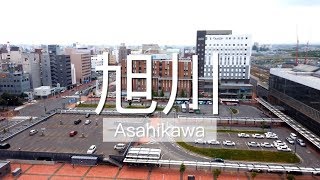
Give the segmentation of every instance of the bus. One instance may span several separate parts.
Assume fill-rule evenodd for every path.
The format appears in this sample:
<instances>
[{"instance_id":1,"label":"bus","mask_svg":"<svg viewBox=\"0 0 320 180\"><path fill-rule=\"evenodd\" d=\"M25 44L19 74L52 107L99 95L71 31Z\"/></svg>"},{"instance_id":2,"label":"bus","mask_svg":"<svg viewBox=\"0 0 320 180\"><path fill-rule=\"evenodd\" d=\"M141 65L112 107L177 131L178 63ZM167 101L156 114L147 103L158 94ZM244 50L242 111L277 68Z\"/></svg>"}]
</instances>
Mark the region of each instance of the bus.
<instances>
[{"instance_id":1,"label":"bus","mask_svg":"<svg viewBox=\"0 0 320 180\"><path fill-rule=\"evenodd\" d=\"M146 148L140 147L142 148L130 148L127 154L126 153L126 158L137 159L154 160L159 160L161 157L161 149L151 148Z\"/></svg>"},{"instance_id":2,"label":"bus","mask_svg":"<svg viewBox=\"0 0 320 180\"><path fill-rule=\"evenodd\" d=\"M185 113L187 111L186 104L181 104L181 111Z\"/></svg>"},{"instance_id":3,"label":"bus","mask_svg":"<svg viewBox=\"0 0 320 180\"><path fill-rule=\"evenodd\" d=\"M175 103L178 104L185 104L189 103L190 99L188 98L176 98Z\"/></svg>"},{"instance_id":4,"label":"bus","mask_svg":"<svg viewBox=\"0 0 320 180\"><path fill-rule=\"evenodd\" d=\"M223 104L230 106L235 106L239 104L239 100L237 99L226 99L220 98L220 103Z\"/></svg>"}]
</instances>

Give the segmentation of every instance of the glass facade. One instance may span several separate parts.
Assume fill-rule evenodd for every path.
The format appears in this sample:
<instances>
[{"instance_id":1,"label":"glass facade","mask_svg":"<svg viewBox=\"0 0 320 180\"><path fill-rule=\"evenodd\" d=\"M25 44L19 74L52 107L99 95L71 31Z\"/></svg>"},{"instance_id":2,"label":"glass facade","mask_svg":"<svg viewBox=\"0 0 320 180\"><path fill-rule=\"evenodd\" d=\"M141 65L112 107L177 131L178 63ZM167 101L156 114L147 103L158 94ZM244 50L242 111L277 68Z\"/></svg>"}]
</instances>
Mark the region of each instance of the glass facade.
<instances>
[{"instance_id":1,"label":"glass facade","mask_svg":"<svg viewBox=\"0 0 320 180\"><path fill-rule=\"evenodd\" d=\"M312 131L316 134L320 136L320 90L315 89L292 81L276 76L271 74L269 81L269 95L278 100L274 102L284 108L286 114L293 118Z\"/></svg>"},{"instance_id":2,"label":"glass facade","mask_svg":"<svg viewBox=\"0 0 320 180\"><path fill-rule=\"evenodd\" d=\"M270 79L269 86L277 91L293 98L298 101L302 102L302 103L319 111L320 109L320 90L314 89L306 86L277 76L271 75L270 74Z\"/></svg>"}]
</instances>

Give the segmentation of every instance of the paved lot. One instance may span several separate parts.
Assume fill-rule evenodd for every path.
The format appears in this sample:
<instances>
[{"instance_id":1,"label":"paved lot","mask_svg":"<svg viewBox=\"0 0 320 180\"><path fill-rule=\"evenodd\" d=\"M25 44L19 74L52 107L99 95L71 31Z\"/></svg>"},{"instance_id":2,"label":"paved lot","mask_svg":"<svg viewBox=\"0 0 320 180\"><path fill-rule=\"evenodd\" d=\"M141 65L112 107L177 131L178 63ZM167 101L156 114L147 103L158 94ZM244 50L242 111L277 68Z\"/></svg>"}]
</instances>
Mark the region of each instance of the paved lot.
<instances>
[{"instance_id":1,"label":"paved lot","mask_svg":"<svg viewBox=\"0 0 320 180\"><path fill-rule=\"evenodd\" d=\"M250 134L250 138L239 138L236 133L218 133L217 136L218 141L220 141L221 145L207 145L191 143L192 145L202 147L220 148L233 149L259 150L264 151L276 151L278 150L274 147L275 148L255 147L250 147L248 146L248 142L254 141L259 143L268 142L272 144L273 144L274 139L260 139L252 138ZM298 155L302 158L302 162L299 165L311 167L313 166L316 167L320 167L320 153L315 150L312 146L312 145L305 141L308 145L305 147L301 147L300 145L296 144L296 150ZM285 139L292 131L286 128L282 127L281 127L270 129L279 136L279 140L286 142L286 143L292 150L291 154L292 153L294 152L295 146L288 143ZM229 140L235 142L236 146L226 146L221 143L225 140ZM246 130L261 130L261 128L248 128L247 126ZM232 127L233 130L238 129L244 130L245 128L243 127L239 128L235 127Z\"/></svg>"},{"instance_id":2,"label":"paved lot","mask_svg":"<svg viewBox=\"0 0 320 180\"><path fill-rule=\"evenodd\" d=\"M97 146L96 154L102 154L106 155L118 153L113 150L113 146L117 143L110 143L102 142L102 119L106 116L100 116L92 115L86 119L84 115L66 114L57 114L45 121L17 135L11 139L7 141L11 144L11 148L8 150L17 150L21 147L21 151L53 152L83 153L85 154L89 147L93 144ZM32 136L29 136L29 131L32 129L36 129L40 132ZM73 137L69 137L70 131L78 131L77 135ZM74 120L78 119L82 120L81 124L74 125ZM92 122L88 125L84 125L84 121L89 118ZM45 128L44 136L41 135L41 128ZM96 120L99 123L96 126ZM82 137L82 133L83 133L85 137ZM60 123L61 120L62 126Z\"/></svg>"},{"instance_id":3,"label":"paved lot","mask_svg":"<svg viewBox=\"0 0 320 180\"><path fill-rule=\"evenodd\" d=\"M82 180L104 179L143 180L156 180L160 179L167 180L173 180L180 179L180 173L178 168L166 168L168 167L150 169L146 167L130 167L126 166L121 169L111 166L105 165L101 165L92 167L84 166L75 166L73 167L69 164L59 164L49 165L15 164L11 164L12 169L14 169L21 166L23 172L18 178L14 178L11 174L6 175L3 179L6 180L11 180L15 179L22 180L43 180L41 179L48 180L46 179L55 180ZM183 175L186 180L188 175L194 175L196 179L207 180L212 180L212 173L209 169L205 169L197 170L193 167L188 167ZM223 171L219 177L219 180L246 180L250 178L251 174L247 172ZM263 173L257 175L255 179L264 180L274 179L275 180L285 179L285 175L281 174L267 174ZM295 180L315 180L320 178L316 176L306 175L302 176L295 176Z\"/></svg>"}]
</instances>

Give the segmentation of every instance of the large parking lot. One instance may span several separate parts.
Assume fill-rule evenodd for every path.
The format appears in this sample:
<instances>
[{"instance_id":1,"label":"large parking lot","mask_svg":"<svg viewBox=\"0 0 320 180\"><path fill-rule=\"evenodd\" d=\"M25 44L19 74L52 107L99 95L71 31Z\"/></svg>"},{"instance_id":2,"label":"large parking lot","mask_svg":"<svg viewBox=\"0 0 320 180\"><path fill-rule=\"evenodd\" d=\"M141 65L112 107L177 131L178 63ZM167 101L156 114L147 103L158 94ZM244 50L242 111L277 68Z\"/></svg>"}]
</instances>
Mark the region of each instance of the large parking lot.
<instances>
[{"instance_id":1,"label":"large parking lot","mask_svg":"<svg viewBox=\"0 0 320 180\"><path fill-rule=\"evenodd\" d=\"M112 147L117 143L108 143L102 141L102 119L106 116L98 115L92 115L88 118L85 117L85 115L67 114L57 114L45 121L32 127L25 131L15 136L7 141L11 146L9 150L16 150L38 152L48 152L71 153L77 153L86 154L87 150L92 145L97 145L97 150L94 154L102 154L106 155L118 153ZM30 130L34 129L39 131L31 137L29 134ZM77 135L70 137L69 134L72 131L78 131ZM81 124L75 125L73 122L78 119L82 120ZM91 123L85 126L85 120L91 119ZM42 129L44 130L42 134Z\"/></svg>"},{"instance_id":2,"label":"large parking lot","mask_svg":"<svg viewBox=\"0 0 320 180\"><path fill-rule=\"evenodd\" d=\"M201 147L219 148L234 149L250 150L273 151L279 151L274 147L269 148L265 147L252 147L248 146L248 142L256 142L260 144L264 142L269 142L267 143L273 144L273 140L274 141L278 139L271 139L263 138L261 139L253 138L251 133L249 138L242 138L238 137L238 133L231 132L229 133L222 133L218 132L217 135L217 139L220 143L220 145L216 145L200 144L192 143L193 145ZM296 151L298 155L302 160L301 165L307 166L311 166L320 167L320 153L316 151L308 141L304 140L306 147L301 147L297 142L296 147ZM270 130L277 134L280 140L286 143L292 151L286 153L294 153L295 145L290 144L286 141L286 137L288 137L292 131L284 127L277 127ZM232 130L254 130L261 131L261 128L239 127L232 127ZM227 140L235 142L235 146L231 146L223 145L223 141ZM298 138L302 138L299 135Z\"/></svg>"}]
</instances>

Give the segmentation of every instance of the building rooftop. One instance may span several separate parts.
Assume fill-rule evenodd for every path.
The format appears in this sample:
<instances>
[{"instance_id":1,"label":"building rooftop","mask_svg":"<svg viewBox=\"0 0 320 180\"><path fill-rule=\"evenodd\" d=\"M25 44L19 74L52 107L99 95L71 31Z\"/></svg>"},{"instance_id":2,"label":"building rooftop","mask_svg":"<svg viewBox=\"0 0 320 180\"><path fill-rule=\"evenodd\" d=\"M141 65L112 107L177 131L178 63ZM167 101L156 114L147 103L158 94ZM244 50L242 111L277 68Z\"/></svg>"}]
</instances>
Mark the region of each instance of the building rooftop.
<instances>
[{"instance_id":1,"label":"building rooftop","mask_svg":"<svg viewBox=\"0 0 320 180\"><path fill-rule=\"evenodd\" d=\"M319 71L320 67L313 66L311 67L304 65L302 66L300 65L294 68L271 68L270 70L270 74L287 79L294 82L310 87L315 89L320 90L320 69Z\"/></svg>"}]
</instances>

